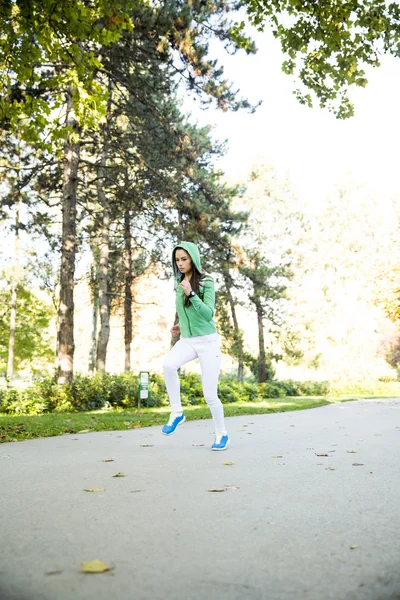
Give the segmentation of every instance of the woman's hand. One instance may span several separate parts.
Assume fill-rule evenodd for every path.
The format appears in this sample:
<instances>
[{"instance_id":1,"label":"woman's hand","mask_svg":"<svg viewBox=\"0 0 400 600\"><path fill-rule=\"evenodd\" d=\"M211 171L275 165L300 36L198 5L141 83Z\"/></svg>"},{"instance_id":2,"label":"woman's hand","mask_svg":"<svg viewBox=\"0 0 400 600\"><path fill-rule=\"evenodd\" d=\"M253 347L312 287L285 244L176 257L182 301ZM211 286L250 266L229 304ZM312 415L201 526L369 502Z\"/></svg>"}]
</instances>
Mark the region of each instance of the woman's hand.
<instances>
[{"instance_id":1,"label":"woman's hand","mask_svg":"<svg viewBox=\"0 0 400 600\"><path fill-rule=\"evenodd\" d=\"M180 286L183 290L186 296L190 296L189 295L192 290L190 283L188 280L184 279L180 284Z\"/></svg>"},{"instance_id":2,"label":"woman's hand","mask_svg":"<svg viewBox=\"0 0 400 600\"><path fill-rule=\"evenodd\" d=\"M180 327L179 325L175 325L170 329L172 337L175 337L179 335L180 333Z\"/></svg>"}]
</instances>

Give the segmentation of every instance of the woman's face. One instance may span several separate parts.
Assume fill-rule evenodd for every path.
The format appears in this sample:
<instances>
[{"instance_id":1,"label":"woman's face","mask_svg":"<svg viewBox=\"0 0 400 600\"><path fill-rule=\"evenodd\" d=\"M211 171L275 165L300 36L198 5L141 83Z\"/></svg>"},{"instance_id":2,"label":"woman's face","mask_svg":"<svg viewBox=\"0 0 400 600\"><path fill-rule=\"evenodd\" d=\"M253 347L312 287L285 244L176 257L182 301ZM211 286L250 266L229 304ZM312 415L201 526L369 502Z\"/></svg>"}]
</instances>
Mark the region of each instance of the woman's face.
<instances>
[{"instance_id":1,"label":"woman's face","mask_svg":"<svg viewBox=\"0 0 400 600\"><path fill-rule=\"evenodd\" d=\"M187 275L192 272L192 261L189 254L183 249L178 249L175 253L175 260L178 268L181 273Z\"/></svg>"}]
</instances>

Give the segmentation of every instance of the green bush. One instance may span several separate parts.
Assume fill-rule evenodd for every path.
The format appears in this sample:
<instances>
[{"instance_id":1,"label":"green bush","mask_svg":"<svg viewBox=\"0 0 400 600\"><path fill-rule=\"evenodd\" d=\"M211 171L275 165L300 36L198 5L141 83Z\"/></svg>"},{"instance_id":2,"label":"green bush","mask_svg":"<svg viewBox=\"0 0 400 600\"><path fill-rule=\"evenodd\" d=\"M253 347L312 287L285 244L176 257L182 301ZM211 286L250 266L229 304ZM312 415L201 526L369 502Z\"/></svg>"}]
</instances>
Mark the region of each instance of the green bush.
<instances>
[{"instance_id":1,"label":"green bush","mask_svg":"<svg viewBox=\"0 0 400 600\"><path fill-rule=\"evenodd\" d=\"M13 388L8 388L0 391L0 411L8 414L25 415L29 414L34 415L40 414L47 409L46 403L28 389L24 390Z\"/></svg>"},{"instance_id":2,"label":"green bush","mask_svg":"<svg viewBox=\"0 0 400 600\"><path fill-rule=\"evenodd\" d=\"M287 396L324 396L328 394L330 389L329 382L325 381L320 382L316 381L303 381L284 380L277 382L279 386L285 390Z\"/></svg>"},{"instance_id":3,"label":"green bush","mask_svg":"<svg viewBox=\"0 0 400 600\"><path fill-rule=\"evenodd\" d=\"M283 387L279 386L279 382L267 382L258 384L259 392L259 397L260 399L284 397L288 395Z\"/></svg>"},{"instance_id":4,"label":"green bush","mask_svg":"<svg viewBox=\"0 0 400 600\"><path fill-rule=\"evenodd\" d=\"M24 389L18 388L0 388L0 412L11 414L40 414L44 412L66 412L89 411L98 409L116 407L133 408L138 406L138 375L131 373L115 375L98 373L93 376L76 374L72 383L67 385L58 385L54 376L45 375L36 380L34 384ZM219 383L219 397L223 403L248 402L262 401L268 398L278 398L287 396L314 395L326 395L329 391L328 382L269 381L262 384L247 381L241 382L230 376L221 376ZM185 406L190 405L204 404L201 376L192 372L180 376L182 404ZM163 376L156 374L150 374L150 399L142 401L141 406L168 406L168 397Z\"/></svg>"}]
</instances>

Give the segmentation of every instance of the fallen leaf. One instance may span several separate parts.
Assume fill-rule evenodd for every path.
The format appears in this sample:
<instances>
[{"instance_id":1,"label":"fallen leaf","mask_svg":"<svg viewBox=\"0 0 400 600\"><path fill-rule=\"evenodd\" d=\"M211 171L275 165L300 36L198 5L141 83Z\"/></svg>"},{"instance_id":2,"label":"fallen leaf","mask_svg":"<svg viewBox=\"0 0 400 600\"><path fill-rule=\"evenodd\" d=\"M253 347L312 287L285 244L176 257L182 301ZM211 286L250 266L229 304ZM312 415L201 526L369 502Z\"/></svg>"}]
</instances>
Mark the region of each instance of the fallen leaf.
<instances>
[{"instance_id":1,"label":"fallen leaf","mask_svg":"<svg viewBox=\"0 0 400 600\"><path fill-rule=\"evenodd\" d=\"M141 444L140 447L154 447L154 445L152 444Z\"/></svg>"},{"instance_id":2,"label":"fallen leaf","mask_svg":"<svg viewBox=\"0 0 400 600\"><path fill-rule=\"evenodd\" d=\"M350 547L351 551L352 550L357 548L359 546L357 545L353 545L351 546Z\"/></svg>"},{"instance_id":3,"label":"fallen leaf","mask_svg":"<svg viewBox=\"0 0 400 600\"><path fill-rule=\"evenodd\" d=\"M84 488L84 491L89 492L103 492L106 490L103 488Z\"/></svg>"},{"instance_id":4,"label":"fallen leaf","mask_svg":"<svg viewBox=\"0 0 400 600\"><path fill-rule=\"evenodd\" d=\"M224 487L225 488L217 488L209 489L206 491L211 492L224 492L228 490Z\"/></svg>"},{"instance_id":5,"label":"fallen leaf","mask_svg":"<svg viewBox=\"0 0 400 600\"><path fill-rule=\"evenodd\" d=\"M123 423L128 426L132 423L129 421L124 421Z\"/></svg>"},{"instance_id":6,"label":"fallen leaf","mask_svg":"<svg viewBox=\"0 0 400 600\"><path fill-rule=\"evenodd\" d=\"M110 570L110 566L98 559L95 559L95 560L87 562L82 562L82 567L79 572L90 573L101 573Z\"/></svg>"},{"instance_id":7,"label":"fallen leaf","mask_svg":"<svg viewBox=\"0 0 400 600\"><path fill-rule=\"evenodd\" d=\"M345 452L354 454L356 453L359 453L360 451L360 449L356 450L348 450Z\"/></svg>"},{"instance_id":8,"label":"fallen leaf","mask_svg":"<svg viewBox=\"0 0 400 600\"><path fill-rule=\"evenodd\" d=\"M83 429L85 430L80 430L75 433L81 434L83 434L87 433L91 431L90 429Z\"/></svg>"},{"instance_id":9,"label":"fallen leaf","mask_svg":"<svg viewBox=\"0 0 400 600\"><path fill-rule=\"evenodd\" d=\"M278 454L274 455L272 455L272 458L283 458L283 456Z\"/></svg>"},{"instance_id":10,"label":"fallen leaf","mask_svg":"<svg viewBox=\"0 0 400 600\"><path fill-rule=\"evenodd\" d=\"M326 453L315 453L316 456L321 457L328 457L328 454Z\"/></svg>"},{"instance_id":11,"label":"fallen leaf","mask_svg":"<svg viewBox=\"0 0 400 600\"><path fill-rule=\"evenodd\" d=\"M102 462L114 462L114 459L102 459Z\"/></svg>"},{"instance_id":12,"label":"fallen leaf","mask_svg":"<svg viewBox=\"0 0 400 600\"><path fill-rule=\"evenodd\" d=\"M337 469L333 467L332 467L326 467L325 470L329 470L332 471Z\"/></svg>"},{"instance_id":13,"label":"fallen leaf","mask_svg":"<svg viewBox=\"0 0 400 600\"><path fill-rule=\"evenodd\" d=\"M114 478L119 477L123 477L125 476L123 472L118 472L112 476Z\"/></svg>"},{"instance_id":14,"label":"fallen leaf","mask_svg":"<svg viewBox=\"0 0 400 600\"><path fill-rule=\"evenodd\" d=\"M362 463L353 463L352 466L364 466L364 464Z\"/></svg>"},{"instance_id":15,"label":"fallen leaf","mask_svg":"<svg viewBox=\"0 0 400 600\"><path fill-rule=\"evenodd\" d=\"M222 464L229 466L235 464L231 461L224 461L224 463Z\"/></svg>"}]
</instances>

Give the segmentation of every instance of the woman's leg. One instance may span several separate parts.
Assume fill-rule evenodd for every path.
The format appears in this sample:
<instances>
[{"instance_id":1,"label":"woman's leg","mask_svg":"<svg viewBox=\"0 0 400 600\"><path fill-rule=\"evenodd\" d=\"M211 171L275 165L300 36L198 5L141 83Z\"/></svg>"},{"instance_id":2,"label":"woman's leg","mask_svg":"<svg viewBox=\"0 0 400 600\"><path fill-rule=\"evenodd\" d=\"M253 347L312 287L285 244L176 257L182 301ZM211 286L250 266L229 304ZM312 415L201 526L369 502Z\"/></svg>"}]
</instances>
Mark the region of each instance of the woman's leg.
<instances>
[{"instance_id":1,"label":"woman's leg","mask_svg":"<svg viewBox=\"0 0 400 600\"><path fill-rule=\"evenodd\" d=\"M223 406L218 396L218 382L221 363L222 358L219 339L208 342L202 342L196 344L197 353L200 360L202 376L202 384L204 397L210 409L213 418L216 434L226 434Z\"/></svg>"},{"instance_id":2,"label":"woman's leg","mask_svg":"<svg viewBox=\"0 0 400 600\"><path fill-rule=\"evenodd\" d=\"M178 369L184 364L198 357L194 349L181 338L173 347L165 358L163 369L164 369L164 378L171 406L171 409L174 414L182 413L182 409L180 393L180 383L178 373Z\"/></svg>"}]
</instances>

